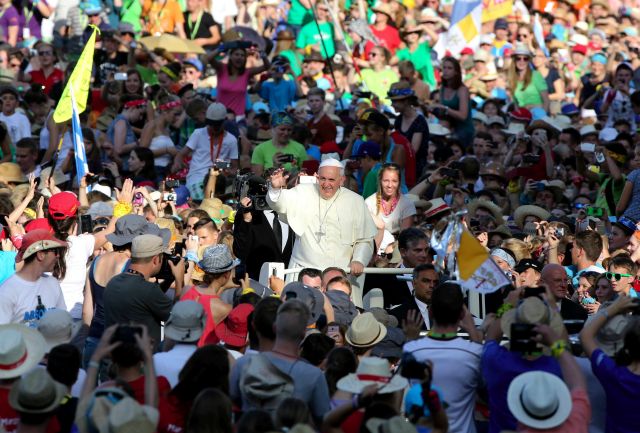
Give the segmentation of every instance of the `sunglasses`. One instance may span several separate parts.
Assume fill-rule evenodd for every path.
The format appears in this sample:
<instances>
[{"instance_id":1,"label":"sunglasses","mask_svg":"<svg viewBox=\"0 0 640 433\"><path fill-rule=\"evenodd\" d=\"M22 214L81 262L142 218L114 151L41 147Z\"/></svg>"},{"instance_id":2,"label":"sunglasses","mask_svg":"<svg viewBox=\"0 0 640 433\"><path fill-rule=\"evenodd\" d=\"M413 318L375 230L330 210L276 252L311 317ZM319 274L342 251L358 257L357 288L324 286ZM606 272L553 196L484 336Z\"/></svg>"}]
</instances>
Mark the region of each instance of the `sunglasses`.
<instances>
[{"instance_id":1,"label":"sunglasses","mask_svg":"<svg viewBox=\"0 0 640 433\"><path fill-rule=\"evenodd\" d=\"M606 272L605 275L606 278L611 281L615 279L615 281L620 281L622 277L632 277L632 275L630 274L624 274L618 273Z\"/></svg>"},{"instance_id":2,"label":"sunglasses","mask_svg":"<svg viewBox=\"0 0 640 433\"><path fill-rule=\"evenodd\" d=\"M53 52L51 51L41 51L43 52L38 52L38 55L41 56L52 56L53 54Z\"/></svg>"},{"instance_id":3,"label":"sunglasses","mask_svg":"<svg viewBox=\"0 0 640 433\"><path fill-rule=\"evenodd\" d=\"M516 56L515 59L517 61L528 61L529 59L529 57L525 56Z\"/></svg>"},{"instance_id":4,"label":"sunglasses","mask_svg":"<svg viewBox=\"0 0 640 433\"><path fill-rule=\"evenodd\" d=\"M518 39L522 38L526 38L530 35L526 34L518 34L517 37Z\"/></svg>"}]
</instances>

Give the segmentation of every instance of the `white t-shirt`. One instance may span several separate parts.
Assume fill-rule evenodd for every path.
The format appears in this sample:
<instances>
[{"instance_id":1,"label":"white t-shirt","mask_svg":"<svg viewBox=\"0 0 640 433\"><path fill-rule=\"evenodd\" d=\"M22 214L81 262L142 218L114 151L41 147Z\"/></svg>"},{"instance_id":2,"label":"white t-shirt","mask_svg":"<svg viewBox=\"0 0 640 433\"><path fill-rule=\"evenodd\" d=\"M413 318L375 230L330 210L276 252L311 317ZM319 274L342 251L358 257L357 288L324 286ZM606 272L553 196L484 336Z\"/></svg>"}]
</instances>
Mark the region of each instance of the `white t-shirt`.
<instances>
[{"instance_id":1,"label":"white t-shirt","mask_svg":"<svg viewBox=\"0 0 640 433\"><path fill-rule=\"evenodd\" d=\"M149 148L153 151L163 150L176 147L170 137L165 135L161 135L152 138ZM154 165L158 167L168 167L172 162L173 158L168 152L154 158Z\"/></svg>"},{"instance_id":2,"label":"white t-shirt","mask_svg":"<svg viewBox=\"0 0 640 433\"><path fill-rule=\"evenodd\" d=\"M215 160L220 160L229 161L238 159L238 143L236 138L230 133L225 131L220 151L218 153L218 140L214 140L214 148L212 153L210 139L207 127L195 129L185 146L193 151L186 180L188 185L190 185L202 182L208 171L212 167Z\"/></svg>"},{"instance_id":3,"label":"white t-shirt","mask_svg":"<svg viewBox=\"0 0 640 433\"><path fill-rule=\"evenodd\" d=\"M420 363L430 359L433 363L433 377L432 384L440 388L444 394L444 399L448 405L446 410L449 421L449 431L475 433L476 429L473 416L475 404L476 390L480 382L480 365L482 350L482 345L459 338L448 340L438 340L427 337L404 344L403 353L411 353Z\"/></svg>"},{"instance_id":4,"label":"white t-shirt","mask_svg":"<svg viewBox=\"0 0 640 433\"><path fill-rule=\"evenodd\" d=\"M27 116L17 111L12 115L8 116L0 112L0 121L4 122L7 126L8 132L11 138L13 146L21 139L27 137L31 137L31 126Z\"/></svg>"},{"instance_id":5,"label":"white t-shirt","mask_svg":"<svg viewBox=\"0 0 640 433\"><path fill-rule=\"evenodd\" d=\"M62 294L60 284L56 278L52 276L44 275L34 282L26 281L15 273L0 285L0 324L22 323L30 327L35 328L41 315L46 310L38 311L37 308L39 295L41 303L45 309L57 308L66 310L65 300Z\"/></svg>"},{"instance_id":6,"label":"white t-shirt","mask_svg":"<svg viewBox=\"0 0 640 433\"><path fill-rule=\"evenodd\" d=\"M223 28L223 30L229 30L224 28L225 22L225 18L229 16L234 17L238 15L238 9L235 1L220 1L212 0L210 4L210 10L215 22L220 24Z\"/></svg>"},{"instance_id":7,"label":"white t-shirt","mask_svg":"<svg viewBox=\"0 0 640 433\"><path fill-rule=\"evenodd\" d=\"M197 344L176 344L174 348L167 352L160 352L153 355L156 374L158 377L163 376L168 380L172 388L176 386L178 382L178 375L187 361L197 349Z\"/></svg>"},{"instance_id":8,"label":"white t-shirt","mask_svg":"<svg viewBox=\"0 0 640 433\"><path fill-rule=\"evenodd\" d=\"M371 214L379 217L384 221L386 230L393 234L396 234L400 232L400 224L403 219L415 215L417 213L414 203L404 195L401 194L397 205L391 213L386 217L382 211L378 214L376 194L374 194L365 199L365 203Z\"/></svg>"},{"instance_id":9,"label":"white t-shirt","mask_svg":"<svg viewBox=\"0 0 640 433\"><path fill-rule=\"evenodd\" d=\"M82 319L82 306L84 298L84 291L86 279L86 268L88 259L94 253L95 240L94 236L90 234L82 234L77 236L69 236L67 240L70 244L65 258L66 264L66 272L65 277L60 283L68 311L74 319Z\"/></svg>"}]
</instances>

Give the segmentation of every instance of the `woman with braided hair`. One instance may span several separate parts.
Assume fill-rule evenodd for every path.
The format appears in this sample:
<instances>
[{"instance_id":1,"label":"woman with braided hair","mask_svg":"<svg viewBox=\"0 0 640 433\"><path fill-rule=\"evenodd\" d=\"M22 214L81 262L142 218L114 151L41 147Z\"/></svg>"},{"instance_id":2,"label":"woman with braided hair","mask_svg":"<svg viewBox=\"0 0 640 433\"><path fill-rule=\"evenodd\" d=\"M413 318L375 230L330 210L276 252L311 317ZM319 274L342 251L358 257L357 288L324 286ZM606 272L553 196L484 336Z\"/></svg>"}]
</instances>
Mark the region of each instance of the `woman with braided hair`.
<instances>
[{"instance_id":1,"label":"woman with braided hair","mask_svg":"<svg viewBox=\"0 0 640 433\"><path fill-rule=\"evenodd\" d=\"M415 206L411 200L401 193L400 189L401 175L400 167L393 163L388 163L383 165L378 174L378 187L376 193L366 198L365 202L377 226L381 227L380 221L384 223L384 229L392 234L397 234L402 230L411 227L413 223L413 218L416 214L416 210Z\"/></svg>"}]
</instances>

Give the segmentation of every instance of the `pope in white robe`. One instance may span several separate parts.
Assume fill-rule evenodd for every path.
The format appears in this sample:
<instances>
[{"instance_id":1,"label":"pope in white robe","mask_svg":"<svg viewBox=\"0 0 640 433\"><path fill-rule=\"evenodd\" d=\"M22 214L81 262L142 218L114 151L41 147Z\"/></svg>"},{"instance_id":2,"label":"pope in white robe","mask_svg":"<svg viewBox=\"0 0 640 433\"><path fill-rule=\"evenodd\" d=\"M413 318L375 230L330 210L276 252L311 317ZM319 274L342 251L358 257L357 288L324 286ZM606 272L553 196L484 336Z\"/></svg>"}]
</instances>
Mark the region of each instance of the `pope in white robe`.
<instances>
[{"instance_id":1,"label":"pope in white robe","mask_svg":"<svg viewBox=\"0 0 640 433\"><path fill-rule=\"evenodd\" d=\"M333 158L322 162L318 171L316 184L300 184L291 189L283 189L286 184L286 178L281 170L277 170L271 177L267 201L273 210L278 213L280 219L286 222L296 234L296 238L289 267L309 267L323 270L328 267L351 268L351 274L358 276L369 262L374 252L374 237L378 230L361 196L342 186L344 182L344 169L341 163Z\"/></svg>"}]
</instances>

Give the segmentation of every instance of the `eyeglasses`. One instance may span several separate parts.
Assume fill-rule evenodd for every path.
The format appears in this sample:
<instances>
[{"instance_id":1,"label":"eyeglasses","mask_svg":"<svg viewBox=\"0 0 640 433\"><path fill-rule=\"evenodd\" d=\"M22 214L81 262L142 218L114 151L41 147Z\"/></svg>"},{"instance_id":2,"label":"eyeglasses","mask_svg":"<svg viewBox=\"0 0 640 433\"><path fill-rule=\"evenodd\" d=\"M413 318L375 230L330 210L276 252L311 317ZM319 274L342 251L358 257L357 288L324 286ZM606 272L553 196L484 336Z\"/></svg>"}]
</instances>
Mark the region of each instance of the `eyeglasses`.
<instances>
[{"instance_id":1,"label":"eyeglasses","mask_svg":"<svg viewBox=\"0 0 640 433\"><path fill-rule=\"evenodd\" d=\"M41 51L43 52L38 52L38 55L41 56L52 56L53 54L53 52L51 51Z\"/></svg>"},{"instance_id":2,"label":"eyeglasses","mask_svg":"<svg viewBox=\"0 0 640 433\"><path fill-rule=\"evenodd\" d=\"M618 273L606 272L605 275L606 278L611 281L615 279L615 281L620 281L622 277L632 277L632 275L630 274L624 274Z\"/></svg>"},{"instance_id":3,"label":"eyeglasses","mask_svg":"<svg viewBox=\"0 0 640 433\"><path fill-rule=\"evenodd\" d=\"M515 59L517 61L528 61L529 59L529 57L527 56L516 56Z\"/></svg>"}]
</instances>

